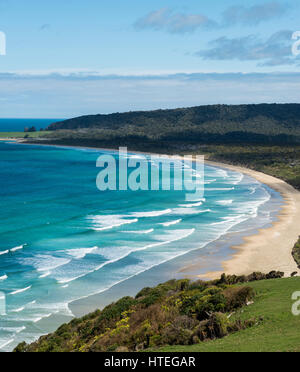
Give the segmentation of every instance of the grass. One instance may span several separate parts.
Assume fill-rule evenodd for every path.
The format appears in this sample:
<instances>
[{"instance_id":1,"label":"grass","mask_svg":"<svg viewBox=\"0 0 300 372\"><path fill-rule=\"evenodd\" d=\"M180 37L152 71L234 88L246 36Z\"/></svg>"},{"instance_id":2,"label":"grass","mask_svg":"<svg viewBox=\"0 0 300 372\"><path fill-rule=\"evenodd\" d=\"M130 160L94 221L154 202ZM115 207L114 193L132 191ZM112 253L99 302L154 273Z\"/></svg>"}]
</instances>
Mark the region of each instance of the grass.
<instances>
[{"instance_id":1,"label":"grass","mask_svg":"<svg viewBox=\"0 0 300 372\"><path fill-rule=\"evenodd\" d=\"M32 132L28 133L22 132L0 132L0 138L8 139L15 138L24 138L27 134L28 138L37 138L45 136L49 134L49 132L47 131L41 131L43 132L37 131L39 132Z\"/></svg>"},{"instance_id":2,"label":"grass","mask_svg":"<svg viewBox=\"0 0 300 372\"><path fill-rule=\"evenodd\" d=\"M173 352L300 352L300 316L297 317L292 314L291 309L293 302L291 299L293 293L300 290L300 278L296 277L295 278L279 279L248 283L247 286L251 286L257 293L255 303L234 316L242 319L259 318L263 317L263 321L255 326L215 341L210 341L191 346L184 346L164 347L160 349L150 351Z\"/></svg>"}]
</instances>

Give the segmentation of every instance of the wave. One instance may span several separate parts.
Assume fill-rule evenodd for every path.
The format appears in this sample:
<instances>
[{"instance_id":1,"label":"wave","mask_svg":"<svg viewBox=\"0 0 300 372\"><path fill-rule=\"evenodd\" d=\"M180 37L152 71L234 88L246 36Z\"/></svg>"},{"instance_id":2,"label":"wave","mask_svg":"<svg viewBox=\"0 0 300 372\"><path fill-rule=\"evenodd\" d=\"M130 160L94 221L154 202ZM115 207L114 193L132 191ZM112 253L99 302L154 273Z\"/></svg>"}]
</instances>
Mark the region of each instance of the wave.
<instances>
[{"instance_id":1,"label":"wave","mask_svg":"<svg viewBox=\"0 0 300 372\"><path fill-rule=\"evenodd\" d=\"M0 327L0 331L3 331L8 333L12 333L16 335L20 333L27 328L24 326L22 327Z\"/></svg>"},{"instance_id":2,"label":"wave","mask_svg":"<svg viewBox=\"0 0 300 372\"><path fill-rule=\"evenodd\" d=\"M160 211L142 212L135 212L131 213L131 215L138 218L142 218L157 217L171 213L172 211L171 209L168 209Z\"/></svg>"},{"instance_id":3,"label":"wave","mask_svg":"<svg viewBox=\"0 0 300 372\"><path fill-rule=\"evenodd\" d=\"M117 262L126 258L132 254L138 252L148 250L148 249L157 247L169 244L186 238L193 234L196 230L197 229L191 229L189 230L176 230L172 233L176 235L176 232L181 232L183 231L187 233L182 236L180 236L173 239L161 242L155 243L150 244L143 247L131 250L122 256L118 257L115 259L110 260L102 264L93 271L98 271L102 268L110 264Z\"/></svg>"},{"instance_id":4,"label":"wave","mask_svg":"<svg viewBox=\"0 0 300 372\"><path fill-rule=\"evenodd\" d=\"M31 313L29 313L23 318L7 317L6 319L9 321L14 321L25 323L37 323L42 320L51 317L49 316L60 314L71 317L74 317L74 315L69 308L68 302L61 303L57 302L58 303L52 303L38 304L34 301L24 306L24 309L27 308L31 310Z\"/></svg>"},{"instance_id":5,"label":"wave","mask_svg":"<svg viewBox=\"0 0 300 372\"><path fill-rule=\"evenodd\" d=\"M13 340L15 339L11 339L5 342L5 343L0 345L0 349L3 349L8 346L15 341Z\"/></svg>"},{"instance_id":6,"label":"wave","mask_svg":"<svg viewBox=\"0 0 300 372\"><path fill-rule=\"evenodd\" d=\"M217 179L213 179L211 180L207 180L203 183L206 185L211 184L217 182Z\"/></svg>"},{"instance_id":7,"label":"wave","mask_svg":"<svg viewBox=\"0 0 300 372\"><path fill-rule=\"evenodd\" d=\"M219 167L206 165L206 168L212 171L210 175L213 176L215 176L223 178L228 178L230 177L228 173L225 169Z\"/></svg>"},{"instance_id":8,"label":"wave","mask_svg":"<svg viewBox=\"0 0 300 372\"><path fill-rule=\"evenodd\" d=\"M120 227L124 225L136 223L138 222L138 219L124 219L124 217L128 217L129 216L111 215L101 215L97 216L89 216L87 219L92 221L93 225L91 229L95 231L103 231L110 230L114 228Z\"/></svg>"},{"instance_id":9,"label":"wave","mask_svg":"<svg viewBox=\"0 0 300 372\"><path fill-rule=\"evenodd\" d=\"M197 209L189 208L175 208L173 211L174 214L183 215L194 215L206 213L212 212L212 210L210 209L201 210Z\"/></svg>"},{"instance_id":10,"label":"wave","mask_svg":"<svg viewBox=\"0 0 300 372\"><path fill-rule=\"evenodd\" d=\"M53 313L49 313L43 316L41 316L33 320L33 323L37 323L44 319L51 317L53 315L55 315Z\"/></svg>"},{"instance_id":11,"label":"wave","mask_svg":"<svg viewBox=\"0 0 300 372\"><path fill-rule=\"evenodd\" d=\"M27 291L32 288L32 286L28 286L28 287L14 291L10 293L10 295L14 295L22 293Z\"/></svg>"},{"instance_id":12,"label":"wave","mask_svg":"<svg viewBox=\"0 0 300 372\"><path fill-rule=\"evenodd\" d=\"M188 231L186 232L188 233L183 236L177 237L174 239L157 243L153 243L140 248L134 249L128 251L123 255L107 261L103 263L99 266L89 272L76 277L58 281L59 284L65 284L69 283L86 276L89 274L96 272L100 270L104 267L111 264L118 262L128 257L132 254L138 252L148 250L148 249L157 247L169 244L186 238L193 234L196 230L197 229L192 229L190 230L177 230L177 232ZM172 233L176 235L176 230Z\"/></svg>"},{"instance_id":13,"label":"wave","mask_svg":"<svg viewBox=\"0 0 300 372\"><path fill-rule=\"evenodd\" d=\"M15 247L11 249L10 248L10 252L15 252L23 249L26 244L25 244L23 245L22 245Z\"/></svg>"},{"instance_id":14,"label":"wave","mask_svg":"<svg viewBox=\"0 0 300 372\"><path fill-rule=\"evenodd\" d=\"M231 182L227 182L232 184L234 185L237 185L241 183L243 180L245 176L245 175L241 173L242 174L237 175L239 176Z\"/></svg>"},{"instance_id":15,"label":"wave","mask_svg":"<svg viewBox=\"0 0 300 372\"><path fill-rule=\"evenodd\" d=\"M103 293L118 285L127 281L154 268L179 257L183 256L190 252L181 252L181 253L165 260L163 260L158 263L156 263L147 268L140 271L116 282L110 285L109 286L98 291L95 291L90 294L75 299L69 302L71 303L73 302L82 300L90 297L96 295ZM197 247L196 249L192 249L192 251L202 248L205 244L201 247ZM196 230L192 229L194 230L191 234Z\"/></svg>"},{"instance_id":16,"label":"wave","mask_svg":"<svg viewBox=\"0 0 300 372\"><path fill-rule=\"evenodd\" d=\"M235 187L230 187L232 188L206 188L206 192L209 191L228 191L235 190Z\"/></svg>"},{"instance_id":17,"label":"wave","mask_svg":"<svg viewBox=\"0 0 300 372\"><path fill-rule=\"evenodd\" d=\"M46 272L38 277L42 279L43 278L45 278L51 275L51 272L50 271Z\"/></svg>"},{"instance_id":18,"label":"wave","mask_svg":"<svg viewBox=\"0 0 300 372\"><path fill-rule=\"evenodd\" d=\"M257 188L258 187L251 187L249 188L250 194L251 195L252 195L256 192Z\"/></svg>"},{"instance_id":19,"label":"wave","mask_svg":"<svg viewBox=\"0 0 300 372\"><path fill-rule=\"evenodd\" d=\"M121 227L121 226L129 224L136 223L138 222L138 219L134 219L134 220L123 222L119 224L112 225L100 228L92 228L92 230L97 231L101 231L110 230L117 227Z\"/></svg>"},{"instance_id":20,"label":"wave","mask_svg":"<svg viewBox=\"0 0 300 372\"><path fill-rule=\"evenodd\" d=\"M225 206L227 205L231 205L233 202L233 200L221 200L217 202L217 204Z\"/></svg>"},{"instance_id":21,"label":"wave","mask_svg":"<svg viewBox=\"0 0 300 372\"><path fill-rule=\"evenodd\" d=\"M234 222L234 225L233 223L232 227L236 224L238 224L248 219L250 217L247 217L244 213L243 215L231 217L223 217L222 220L224 221L212 223L208 226L212 226L223 225L225 224Z\"/></svg>"},{"instance_id":22,"label":"wave","mask_svg":"<svg viewBox=\"0 0 300 372\"><path fill-rule=\"evenodd\" d=\"M18 309L12 310L10 311L14 313L19 313L23 311L24 309L25 311L25 306L19 308Z\"/></svg>"},{"instance_id":23,"label":"wave","mask_svg":"<svg viewBox=\"0 0 300 372\"><path fill-rule=\"evenodd\" d=\"M183 204L179 205L179 207L188 208L198 207L203 205L203 201L199 201L201 202L190 204Z\"/></svg>"},{"instance_id":24,"label":"wave","mask_svg":"<svg viewBox=\"0 0 300 372\"><path fill-rule=\"evenodd\" d=\"M145 160L146 157L143 155L132 155L128 154L126 158L129 159L136 159Z\"/></svg>"},{"instance_id":25,"label":"wave","mask_svg":"<svg viewBox=\"0 0 300 372\"><path fill-rule=\"evenodd\" d=\"M15 252L21 250L25 247L26 244L22 245L15 247L11 249L10 248L10 252Z\"/></svg>"},{"instance_id":26,"label":"wave","mask_svg":"<svg viewBox=\"0 0 300 372\"><path fill-rule=\"evenodd\" d=\"M140 234L149 234L155 231L153 230L155 229L150 229L148 230L132 231L124 231L121 233Z\"/></svg>"},{"instance_id":27,"label":"wave","mask_svg":"<svg viewBox=\"0 0 300 372\"><path fill-rule=\"evenodd\" d=\"M178 220L162 223L159 224L165 227L167 227L178 224L178 223L182 222L182 219L178 219Z\"/></svg>"},{"instance_id":28,"label":"wave","mask_svg":"<svg viewBox=\"0 0 300 372\"><path fill-rule=\"evenodd\" d=\"M24 245L17 246L8 250L7 250L0 252L0 256L2 255L9 254L7 253L11 252L13 253L23 249L26 245L27 244L22 244Z\"/></svg>"},{"instance_id":29,"label":"wave","mask_svg":"<svg viewBox=\"0 0 300 372\"><path fill-rule=\"evenodd\" d=\"M98 246L96 246L92 248L86 248L72 249L64 251L64 252L73 257L76 259L82 259L86 257L86 255L93 253L98 250Z\"/></svg>"},{"instance_id":30,"label":"wave","mask_svg":"<svg viewBox=\"0 0 300 372\"><path fill-rule=\"evenodd\" d=\"M266 190L266 196L263 198L258 200L247 202L239 202L238 206L230 208L233 211L240 214L241 213L247 213L250 217L254 218L257 217L259 208L261 207L268 202L271 198L271 194L269 194Z\"/></svg>"},{"instance_id":31,"label":"wave","mask_svg":"<svg viewBox=\"0 0 300 372\"><path fill-rule=\"evenodd\" d=\"M41 273L47 272L47 273L57 268L65 265L71 262L71 259L57 257L50 255L45 255L38 255L33 258L26 258L21 261L21 263L25 265L32 266L39 272L43 272Z\"/></svg>"},{"instance_id":32,"label":"wave","mask_svg":"<svg viewBox=\"0 0 300 372\"><path fill-rule=\"evenodd\" d=\"M4 276L0 276L0 281L3 281L7 279L9 277L6 275L2 275Z\"/></svg>"}]
</instances>

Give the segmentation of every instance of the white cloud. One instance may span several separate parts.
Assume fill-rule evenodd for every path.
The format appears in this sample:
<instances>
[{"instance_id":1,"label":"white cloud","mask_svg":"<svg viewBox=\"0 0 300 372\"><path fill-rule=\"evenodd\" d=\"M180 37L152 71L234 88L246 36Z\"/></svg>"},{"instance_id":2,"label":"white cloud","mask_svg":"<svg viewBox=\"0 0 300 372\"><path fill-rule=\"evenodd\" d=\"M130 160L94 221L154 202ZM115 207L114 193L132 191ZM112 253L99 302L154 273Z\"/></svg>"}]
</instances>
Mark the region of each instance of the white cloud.
<instances>
[{"instance_id":1,"label":"white cloud","mask_svg":"<svg viewBox=\"0 0 300 372\"><path fill-rule=\"evenodd\" d=\"M264 40L254 35L250 35L238 38L229 38L225 36L219 38L212 41L210 48L198 52L195 54L207 60L228 60L251 61L258 61L261 66L297 65L299 65L299 60L293 57L291 49L292 47L292 42L291 37L293 32L289 30L282 30L271 35L268 39Z\"/></svg>"},{"instance_id":2,"label":"white cloud","mask_svg":"<svg viewBox=\"0 0 300 372\"><path fill-rule=\"evenodd\" d=\"M225 24L230 25L238 23L246 25L255 25L272 19L281 17L287 10L287 5L282 4L277 1L272 1L270 2L261 4L250 7L240 6L233 6L229 8L223 13L223 17Z\"/></svg>"},{"instance_id":3,"label":"white cloud","mask_svg":"<svg viewBox=\"0 0 300 372\"><path fill-rule=\"evenodd\" d=\"M186 33L193 32L199 28L209 28L216 27L217 24L204 15L200 14L193 14L175 13L171 10L167 8L163 8L156 11L154 11L139 19L135 24L135 28L138 30L148 29L159 30L164 30L171 33Z\"/></svg>"}]
</instances>

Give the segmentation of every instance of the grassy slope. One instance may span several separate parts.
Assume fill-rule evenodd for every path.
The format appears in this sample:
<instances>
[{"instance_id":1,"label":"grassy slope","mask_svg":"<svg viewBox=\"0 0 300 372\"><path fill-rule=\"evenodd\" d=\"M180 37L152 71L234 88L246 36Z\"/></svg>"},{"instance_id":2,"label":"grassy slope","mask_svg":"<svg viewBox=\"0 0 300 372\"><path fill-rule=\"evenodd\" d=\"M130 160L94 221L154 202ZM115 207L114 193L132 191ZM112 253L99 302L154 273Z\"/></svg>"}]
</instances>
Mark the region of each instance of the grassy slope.
<instances>
[{"instance_id":1,"label":"grassy slope","mask_svg":"<svg viewBox=\"0 0 300 372\"><path fill-rule=\"evenodd\" d=\"M24 138L26 134L27 135L31 138L36 138L45 136L49 134L49 132L45 131L39 132L39 131L37 132L26 133L22 132L0 132L0 138L10 139L11 138Z\"/></svg>"},{"instance_id":2,"label":"grassy slope","mask_svg":"<svg viewBox=\"0 0 300 372\"><path fill-rule=\"evenodd\" d=\"M300 278L291 278L287 279L278 279L266 281L246 283L257 291L257 296L254 304L246 308L241 315L243 319L255 317L258 318L264 316L264 321L259 325L228 336L222 339L214 341L209 341L198 345L190 346L185 346L165 347L158 350L165 352L278 352L289 351L300 352L300 334L299 330L300 324L300 316L297 317L291 314L291 309L293 302L291 298L293 292L300 291Z\"/></svg>"}]
</instances>

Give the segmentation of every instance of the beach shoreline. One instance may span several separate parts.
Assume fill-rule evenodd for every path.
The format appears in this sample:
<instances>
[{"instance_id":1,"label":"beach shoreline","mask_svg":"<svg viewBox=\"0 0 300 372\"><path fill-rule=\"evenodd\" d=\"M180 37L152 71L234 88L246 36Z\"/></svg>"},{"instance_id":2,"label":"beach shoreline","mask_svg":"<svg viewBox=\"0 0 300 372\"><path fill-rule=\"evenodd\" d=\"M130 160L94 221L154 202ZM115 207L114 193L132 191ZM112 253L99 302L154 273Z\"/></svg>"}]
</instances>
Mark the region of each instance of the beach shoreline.
<instances>
[{"instance_id":1,"label":"beach shoreline","mask_svg":"<svg viewBox=\"0 0 300 372\"><path fill-rule=\"evenodd\" d=\"M205 164L239 172L251 177L280 193L284 200L284 204L278 217L278 221L273 222L271 227L258 230L258 234L248 236L243 238L244 242L242 245L232 246L233 256L229 259L222 262L222 271L209 272L203 275L198 276L198 278L213 279L219 278L222 273L229 275L247 275L255 271L266 273L275 270L284 272L287 277L296 272L300 272L292 255L292 250L300 235L299 223L300 219L300 192L282 180L254 170L238 166L206 160ZM181 272L185 272L190 269L187 267Z\"/></svg>"},{"instance_id":2,"label":"beach shoreline","mask_svg":"<svg viewBox=\"0 0 300 372\"><path fill-rule=\"evenodd\" d=\"M284 272L286 276L290 276L293 272L300 272L292 255L292 250L300 235L299 223L300 219L300 192L282 180L258 171L247 168L215 161L205 160L205 164L224 169L235 171L251 177L263 184L280 193L284 200L284 204L278 217L278 221L273 222L271 227L259 229L257 233L243 238L243 244L236 246L230 246L233 253L230 257L222 262L222 270L207 273L202 275L196 277L209 280L218 278L223 273L230 275L246 275L258 270L265 273L275 270ZM35 144L41 146L87 149L102 151L119 151L116 149L98 148L94 147L47 144ZM195 272L195 264L183 267L179 272L183 274L191 271ZM138 151L127 151L131 153L150 155L156 154ZM27 143L23 140L17 140L17 142L22 144L35 145L32 143Z\"/></svg>"}]
</instances>

